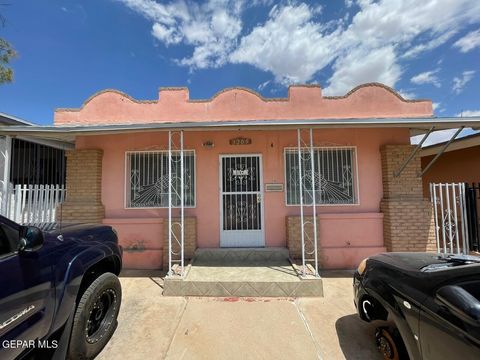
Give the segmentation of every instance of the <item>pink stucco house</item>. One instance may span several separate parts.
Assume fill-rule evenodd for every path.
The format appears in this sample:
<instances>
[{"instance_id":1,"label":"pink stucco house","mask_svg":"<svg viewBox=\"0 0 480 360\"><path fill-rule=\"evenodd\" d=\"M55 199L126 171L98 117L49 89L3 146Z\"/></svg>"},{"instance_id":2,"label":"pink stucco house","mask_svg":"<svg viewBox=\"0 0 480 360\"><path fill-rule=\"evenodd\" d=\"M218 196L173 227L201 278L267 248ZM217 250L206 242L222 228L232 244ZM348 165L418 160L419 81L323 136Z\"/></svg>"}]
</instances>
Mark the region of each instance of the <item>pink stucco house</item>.
<instances>
[{"instance_id":1,"label":"pink stucco house","mask_svg":"<svg viewBox=\"0 0 480 360\"><path fill-rule=\"evenodd\" d=\"M318 260L322 268L353 268L366 256L385 251L416 251L435 250L430 202L423 196L421 179L416 176L421 167L419 157L415 156L399 175L395 173L412 151L410 137L412 129L427 129L439 121L432 116L431 100L406 100L393 90L381 84L373 83L356 87L344 96L326 97L319 86L290 86L287 98L264 98L253 91L241 88L224 89L209 100L190 99L188 88L161 88L156 100L137 100L117 90L107 90L94 94L79 109L56 109L53 126L36 130L47 136L75 142L75 149L67 152L67 198L59 213L64 221L90 221L111 224L118 232L120 241L125 250L124 263L125 268L155 269L165 267L168 260L168 223L169 201L173 202L172 217L179 218L181 174L183 178L185 259L189 259L197 248L242 247L287 247L292 258L300 258L302 233L301 210L304 210L304 242L313 239L313 198L315 202ZM178 195L168 196L169 170L172 175L172 185ZM304 160L303 154L312 154L314 159ZM183 149L182 168L179 149ZM442 126L452 126L446 120Z\"/></svg>"}]
</instances>

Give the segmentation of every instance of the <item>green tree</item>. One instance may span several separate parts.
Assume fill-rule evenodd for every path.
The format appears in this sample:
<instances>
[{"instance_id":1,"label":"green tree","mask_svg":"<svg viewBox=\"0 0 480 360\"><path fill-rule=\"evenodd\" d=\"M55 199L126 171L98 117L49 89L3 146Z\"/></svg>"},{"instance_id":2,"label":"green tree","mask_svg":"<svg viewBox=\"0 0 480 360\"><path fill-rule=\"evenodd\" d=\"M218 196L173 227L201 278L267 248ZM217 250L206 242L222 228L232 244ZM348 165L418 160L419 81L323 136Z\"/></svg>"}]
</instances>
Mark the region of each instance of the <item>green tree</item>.
<instances>
[{"instance_id":1,"label":"green tree","mask_svg":"<svg viewBox=\"0 0 480 360\"><path fill-rule=\"evenodd\" d=\"M13 70L10 66L10 61L18 55L15 50L9 42L2 38L0 38L0 84L12 82L13 78ZM0 24L3 28L5 22L5 18L0 13ZM0 4L3 6L8 4Z\"/></svg>"},{"instance_id":2,"label":"green tree","mask_svg":"<svg viewBox=\"0 0 480 360\"><path fill-rule=\"evenodd\" d=\"M10 43L0 37L0 84L12 82L13 78L13 70L9 65L12 58L16 57L16 52L10 44Z\"/></svg>"}]
</instances>

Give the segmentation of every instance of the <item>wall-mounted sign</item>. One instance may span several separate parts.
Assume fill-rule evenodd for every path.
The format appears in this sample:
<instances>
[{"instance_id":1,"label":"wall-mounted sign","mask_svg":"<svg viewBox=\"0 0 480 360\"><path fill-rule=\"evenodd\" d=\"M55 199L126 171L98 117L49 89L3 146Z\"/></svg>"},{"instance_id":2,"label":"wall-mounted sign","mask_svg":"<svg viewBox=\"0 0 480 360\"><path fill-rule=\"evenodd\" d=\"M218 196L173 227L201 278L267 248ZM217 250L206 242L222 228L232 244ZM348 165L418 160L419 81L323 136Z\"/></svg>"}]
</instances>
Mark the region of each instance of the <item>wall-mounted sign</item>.
<instances>
[{"instance_id":1,"label":"wall-mounted sign","mask_svg":"<svg viewBox=\"0 0 480 360\"><path fill-rule=\"evenodd\" d=\"M265 185L265 191L268 192L283 192L283 184L281 183L268 183L266 184Z\"/></svg>"},{"instance_id":2,"label":"wall-mounted sign","mask_svg":"<svg viewBox=\"0 0 480 360\"><path fill-rule=\"evenodd\" d=\"M236 138L230 139L229 143L231 144L229 145L248 145L252 143L252 142L251 138L238 137Z\"/></svg>"}]
</instances>

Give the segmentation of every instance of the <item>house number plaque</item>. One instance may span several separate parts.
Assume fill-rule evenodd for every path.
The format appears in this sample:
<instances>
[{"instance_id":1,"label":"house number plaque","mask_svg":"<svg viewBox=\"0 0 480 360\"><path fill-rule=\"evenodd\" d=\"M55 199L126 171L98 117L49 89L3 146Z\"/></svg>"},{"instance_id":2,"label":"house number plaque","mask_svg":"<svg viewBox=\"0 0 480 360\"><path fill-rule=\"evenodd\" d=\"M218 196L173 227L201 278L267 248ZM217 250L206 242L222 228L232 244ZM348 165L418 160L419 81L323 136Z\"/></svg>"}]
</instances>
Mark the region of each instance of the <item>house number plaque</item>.
<instances>
[{"instance_id":1,"label":"house number plaque","mask_svg":"<svg viewBox=\"0 0 480 360\"><path fill-rule=\"evenodd\" d=\"M252 142L251 138L238 137L236 138L230 139L229 143L231 144L229 145L248 145L252 143Z\"/></svg>"}]
</instances>

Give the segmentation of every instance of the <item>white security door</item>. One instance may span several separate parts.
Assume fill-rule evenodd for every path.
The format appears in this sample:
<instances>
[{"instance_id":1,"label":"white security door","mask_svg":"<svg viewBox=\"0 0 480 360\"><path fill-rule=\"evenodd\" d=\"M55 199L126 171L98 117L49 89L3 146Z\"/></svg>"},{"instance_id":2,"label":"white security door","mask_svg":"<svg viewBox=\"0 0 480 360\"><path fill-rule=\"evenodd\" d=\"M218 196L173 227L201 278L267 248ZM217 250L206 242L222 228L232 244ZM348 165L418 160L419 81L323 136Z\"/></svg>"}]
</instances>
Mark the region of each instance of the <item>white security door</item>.
<instances>
[{"instance_id":1,"label":"white security door","mask_svg":"<svg viewBox=\"0 0 480 360\"><path fill-rule=\"evenodd\" d=\"M221 215L220 243L221 247L264 247L263 217L262 184L261 171L261 159L260 155L224 155L220 157Z\"/></svg>"}]
</instances>

